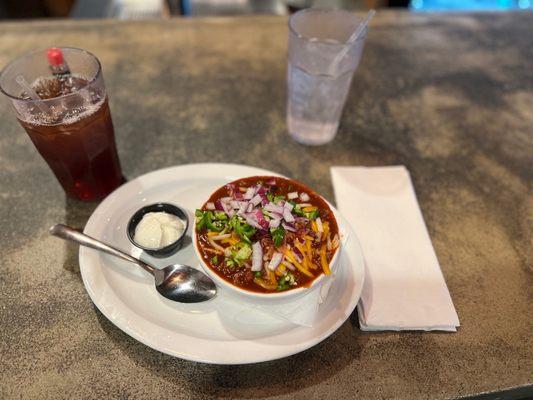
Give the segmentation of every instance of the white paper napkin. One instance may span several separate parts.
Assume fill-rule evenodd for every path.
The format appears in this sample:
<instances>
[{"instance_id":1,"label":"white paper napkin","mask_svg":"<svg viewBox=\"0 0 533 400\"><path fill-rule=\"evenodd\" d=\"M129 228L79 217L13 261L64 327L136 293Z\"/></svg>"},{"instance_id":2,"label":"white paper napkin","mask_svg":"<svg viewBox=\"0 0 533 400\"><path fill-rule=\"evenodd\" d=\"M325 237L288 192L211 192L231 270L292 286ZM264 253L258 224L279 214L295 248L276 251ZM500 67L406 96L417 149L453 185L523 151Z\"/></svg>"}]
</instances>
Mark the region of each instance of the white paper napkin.
<instances>
[{"instance_id":1,"label":"white paper napkin","mask_svg":"<svg viewBox=\"0 0 533 400\"><path fill-rule=\"evenodd\" d=\"M358 307L361 330L433 330L456 331L459 321L422 216L408 171L402 166L386 167L332 167L331 172L337 205L339 210L351 225L360 240L366 263L366 273L364 287Z\"/></svg>"}]
</instances>

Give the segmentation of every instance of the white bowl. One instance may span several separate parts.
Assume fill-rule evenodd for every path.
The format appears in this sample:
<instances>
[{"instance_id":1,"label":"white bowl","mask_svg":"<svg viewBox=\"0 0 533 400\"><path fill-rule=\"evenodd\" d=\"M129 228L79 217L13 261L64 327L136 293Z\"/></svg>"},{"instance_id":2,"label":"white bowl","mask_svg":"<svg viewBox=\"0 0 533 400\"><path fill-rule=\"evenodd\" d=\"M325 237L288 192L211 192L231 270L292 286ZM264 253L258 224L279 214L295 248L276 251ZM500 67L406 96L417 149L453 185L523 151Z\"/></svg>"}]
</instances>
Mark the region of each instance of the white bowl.
<instances>
[{"instance_id":1,"label":"white bowl","mask_svg":"<svg viewBox=\"0 0 533 400\"><path fill-rule=\"evenodd\" d=\"M307 287L301 287L286 291L267 293L255 292L237 287L221 277L207 265L204 261L198 245L197 239L196 222L193 220L193 237L194 249L200 261L202 267L205 272L215 283L219 287L224 289L245 299L271 303L280 300L294 299L304 295L323 284L327 276L323 273L312 281L311 286ZM331 272L334 273L338 265L339 258L345 238L345 230L343 225L341 225L341 219L337 210L326 200L320 196L330 208L337 223L339 234L339 246L336 250L329 264Z\"/></svg>"}]
</instances>

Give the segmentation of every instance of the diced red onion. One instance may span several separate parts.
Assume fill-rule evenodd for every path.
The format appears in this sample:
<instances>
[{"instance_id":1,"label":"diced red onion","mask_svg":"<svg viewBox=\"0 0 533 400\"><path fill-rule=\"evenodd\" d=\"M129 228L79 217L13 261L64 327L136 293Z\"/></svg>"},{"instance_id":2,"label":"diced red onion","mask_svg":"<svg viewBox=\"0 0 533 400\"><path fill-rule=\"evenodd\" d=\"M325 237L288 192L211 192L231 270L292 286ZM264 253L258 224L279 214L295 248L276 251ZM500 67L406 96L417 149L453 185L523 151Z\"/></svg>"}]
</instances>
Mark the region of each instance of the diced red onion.
<instances>
[{"instance_id":1,"label":"diced red onion","mask_svg":"<svg viewBox=\"0 0 533 400\"><path fill-rule=\"evenodd\" d=\"M233 211L228 203L224 202L221 201L221 205L222 207L224 212L229 215L231 210L232 213Z\"/></svg>"},{"instance_id":2,"label":"diced red onion","mask_svg":"<svg viewBox=\"0 0 533 400\"><path fill-rule=\"evenodd\" d=\"M246 202L240 202L240 206L238 211L237 212L238 215L242 215L245 212L248 205L248 203Z\"/></svg>"},{"instance_id":3,"label":"diced red onion","mask_svg":"<svg viewBox=\"0 0 533 400\"><path fill-rule=\"evenodd\" d=\"M318 232L322 233L323 231L323 225L321 220L318 216L315 221L316 221L317 227Z\"/></svg>"},{"instance_id":4,"label":"diced red onion","mask_svg":"<svg viewBox=\"0 0 533 400\"><path fill-rule=\"evenodd\" d=\"M269 211L275 212L281 214L283 214L284 207L276 205L273 203L271 202L264 206L264 208L265 210L271 212Z\"/></svg>"},{"instance_id":5,"label":"diced red onion","mask_svg":"<svg viewBox=\"0 0 533 400\"><path fill-rule=\"evenodd\" d=\"M256 192L256 187L250 186L252 187L249 187L243 197L245 198L243 199L249 200L253 198Z\"/></svg>"},{"instance_id":6,"label":"diced red onion","mask_svg":"<svg viewBox=\"0 0 533 400\"><path fill-rule=\"evenodd\" d=\"M217 199L215 203L215 206L216 210L222 211L226 211L225 210L220 199Z\"/></svg>"},{"instance_id":7,"label":"diced red onion","mask_svg":"<svg viewBox=\"0 0 533 400\"><path fill-rule=\"evenodd\" d=\"M295 227L291 226L291 225L284 222L282 223L283 229L284 227L287 231L296 232L296 231Z\"/></svg>"},{"instance_id":8,"label":"diced red onion","mask_svg":"<svg viewBox=\"0 0 533 400\"><path fill-rule=\"evenodd\" d=\"M259 209L253 209L248 215L254 218L254 220L259 221L259 217L263 216L262 211Z\"/></svg>"},{"instance_id":9,"label":"diced red onion","mask_svg":"<svg viewBox=\"0 0 533 400\"><path fill-rule=\"evenodd\" d=\"M287 196L288 199L291 200L298 198L298 192L290 192L292 193L288 193Z\"/></svg>"},{"instance_id":10,"label":"diced red onion","mask_svg":"<svg viewBox=\"0 0 533 400\"><path fill-rule=\"evenodd\" d=\"M221 240L227 238L229 238L233 235L230 233L226 234L222 234L214 236L211 237L211 239L215 241L217 240Z\"/></svg>"},{"instance_id":11,"label":"diced red onion","mask_svg":"<svg viewBox=\"0 0 533 400\"><path fill-rule=\"evenodd\" d=\"M260 271L262 270L263 256L263 252L262 247L260 241L256 242L252 245L252 265L251 270L255 272L256 271Z\"/></svg>"},{"instance_id":12,"label":"diced red onion","mask_svg":"<svg viewBox=\"0 0 533 400\"><path fill-rule=\"evenodd\" d=\"M268 222L265 218L263 214L261 209L257 208L259 209L255 209L251 214L253 214L258 223L260 224L263 229L267 229L269 227L269 223Z\"/></svg>"},{"instance_id":13,"label":"diced red onion","mask_svg":"<svg viewBox=\"0 0 533 400\"><path fill-rule=\"evenodd\" d=\"M250 213L251 211L252 213L253 207L254 207L252 203L248 203L246 210L246 212Z\"/></svg>"},{"instance_id":14,"label":"diced red onion","mask_svg":"<svg viewBox=\"0 0 533 400\"><path fill-rule=\"evenodd\" d=\"M295 221L295 220L290 211L288 208L284 208L283 215L284 218L286 222L291 223Z\"/></svg>"},{"instance_id":15,"label":"diced red onion","mask_svg":"<svg viewBox=\"0 0 533 400\"><path fill-rule=\"evenodd\" d=\"M207 239L210 244L214 249L224 252L225 250L224 248L216 243L215 242L213 239L208 237L208 239Z\"/></svg>"},{"instance_id":16,"label":"diced red onion","mask_svg":"<svg viewBox=\"0 0 533 400\"><path fill-rule=\"evenodd\" d=\"M310 198L308 194L304 192L300 193L300 196L299 196L302 201L306 202L310 200Z\"/></svg>"},{"instance_id":17,"label":"diced red onion","mask_svg":"<svg viewBox=\"0 0 533 400\"><path fill-rule=\"evenodd\" d=\"M299 263L302 263L302 254L298 248L293 248L293 253L296 259Z\"/></svg>"},{"instance_id":18,"label":"diced red onion","mask_svg":"<svg viewBox=\"0 0 533 400\"><path fill-rule=\"evenodd\" d=\"M287 202L285 202L284 207L284 208L290 210L288 211L292 211L292 210L294 207L291 203Z\"/></svg>"},{"instance_id":19,"label":"diced red onion","mask_svg":"<svg viewBox=\"0 0 533 400\"><path fill-rule=\"evenodd\" d=\"M278 266L281 262L283 258L283 254L275 251L267 267L272 271L274 271Z\"/></svg>"},{"instance_id":20,"label":"diced red onion","mask_svg":"<svg viewBox=\"0 0 533 400\"><path fill-rule=\"evenodd\" d=\"M231 207L235 209L239 209L240 207L240 202L235 200L232 200L230 203Z\"/></svg>"},{"instance_id":21,"label":"diced red onion","mask_svg":"<svg viewBox=\"0 0 533 400\"><path fill-rule=\"evenodd\" d=\"M282 219L283 217L283 215L276 212L271 212L273 211L268 212L267 210L268 215L272 218L275 219Z\"/></svg>"},{"instance_id":22,"label":"diced red onion","mask_svg":"<svg viewBox=\"0 0 533 400\"><path fill-rule=\"evenodd\" d=\"M222 208L223 206L223 211L231 218L235 213L233 209L232 208L229 203L221 202Z\"/></svg>"},{"instance_id":23,"label":"diced red onion","mask_svg":"<svg viewBox=\"0 0 533 400\"><path fill-rule=\"evenodd\" d=\"M281 219L271 219L269 222L269 227L271 228L275 228L279 227L281 221L279 220Z\"/></svg>"},{"instance_id":24,"label":"diced red onion","mask_svg":"<svg viewBox=\"0 0 533 400\"><path fill-rule=\"evenodd\" d=\"M292 271L295 271L296 270L295 266L285 260L281 262L283 263L282 264L286 267Z\"/></svg>"},{"instance_id":25,"label":"diced red onion","mask_svg":"<svg viewBox=\"0 0 533 400\"><path fill-rule=\"evenodd\" d=\"M206 204L206 209L211 210L215 210L215 204L213 202L209 202L207 203Z\"/></svg>"},{"instance_id":26,"label":"diced red onion","mask_svg":"<svg viewBox=\"0 0 533 400\"><path fill-rule=\"evenodd\" d=\"M256 194L250 201L251 204L253 204L253 206L256 206L262 202L262 197L258 194Z\"/></svg>"},{"instance_id":27,"label":"diced red onion","mask_svg":"<svg viewBox=\"0 0 533 400\"><path fill-rule=\"evenodd\" d=\"M234 195L234 199L240 201L244 200L244 197L242 193L240 192L236 192Z\"/></svg>"},{"instance_id":28,"label":"diced red onion","mask_svg":"<svg viewBox=\"0 0 533 400\"><path fill-rule=\"evenodd\" d=\"M258 229L262 229L262 226L250 215L252 214L245 214L244 216L246 220L247 223L253 227Z\"/></svg>"},{"instance_id":29,"label":"diced red onion","mask_svg":"<svg viewBox=\"0 0 533 400\"><path fill-rule=\"evenodd\" d=\"M233 199L234 198L227 196L229 197L224 197L220 198L220 201L223 203L228 203L232 201Z\"/></svg>"},{"instance_id":30,"label":"diced red onion","mask_svg":"<svg viewBox=\"0 0 533 400\"><path fill-rule=\"evenodd\" d=\"M260 185L257 186L256 194L258 194L262 196L266 196L267 190L264 186Z\"/></svg>"},{"instance_id":31,"label":"diced red onion","mask_svg":"<svg viewBox=\"0 0 533 400\"><path fill-rule=\"evenodd\" d=\"M266 182L266 184L271 185L276 185L277 183L278 182L274 179L270 179L270 180Z\"/></svg>"}]
</instances>

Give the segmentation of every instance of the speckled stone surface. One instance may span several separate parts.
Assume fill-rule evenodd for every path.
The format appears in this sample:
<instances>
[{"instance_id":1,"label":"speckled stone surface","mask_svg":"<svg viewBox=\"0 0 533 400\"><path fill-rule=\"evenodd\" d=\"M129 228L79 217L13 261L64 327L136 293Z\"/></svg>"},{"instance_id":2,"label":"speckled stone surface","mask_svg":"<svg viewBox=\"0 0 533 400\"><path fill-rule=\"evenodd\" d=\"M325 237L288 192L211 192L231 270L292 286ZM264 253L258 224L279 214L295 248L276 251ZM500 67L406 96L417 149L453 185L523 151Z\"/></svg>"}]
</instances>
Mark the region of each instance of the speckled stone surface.
<instances>
[{"instance_id":1,"label":"speckled stone surface","mask_svg":"<svg viewBox=\"0 0 533 400\"><path fill-rule=\"evenodd\" d=\"M85 48L96 54L103 63L123 169L129 179L165 166L208 161L243 163L275 170L307 183L333 201L329 166L405 164L411 172L425 218L462 325L457 333L361 333L355 314L332 336L309 351L278 361L246 366L214 366L188 362L163 355L133 340L105 319L92 304L80 279L76 247L47 236L47 228L58 221L82 227L96 205L68 200L4 101L0 107L0 242L2 258L0 269L0 398L78 399L131 398L209 399L213 398L340 399L444 399L512 388L532 394L533 374L533 276L531 251L533 143L533 13L507 13L472 15L436 15L381 12L373 21L362 62L356 73L338 136L331 144L318 148L304 147L288 139L285 124L286 19L279 17L252 17L235 19L177 20L153 22L48 22L0 24L0 66L26 51L51 45L67 45Z\"/></svg>"}]
</instances>

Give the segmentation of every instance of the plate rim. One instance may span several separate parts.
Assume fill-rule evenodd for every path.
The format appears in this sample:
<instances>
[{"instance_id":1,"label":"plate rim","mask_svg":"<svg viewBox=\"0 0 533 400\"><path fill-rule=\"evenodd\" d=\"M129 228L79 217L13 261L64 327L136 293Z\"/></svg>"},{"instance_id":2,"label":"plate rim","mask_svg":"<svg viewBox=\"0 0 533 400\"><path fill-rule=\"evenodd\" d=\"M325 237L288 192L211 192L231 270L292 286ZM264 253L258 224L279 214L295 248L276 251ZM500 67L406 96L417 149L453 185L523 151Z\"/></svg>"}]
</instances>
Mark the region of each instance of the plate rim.
<instances>
[{"instance_id":1,"label":"plate rim","mask_svg":"<svg viewBox=\"0 0 533 400\"><path fill-rule=\"evenodd\" d=\"M191 355L191 353L168 348L153 342L132 329L126 324L122 323L112 316L107 306L98 301L97 295L93 290L88 277L90 266L90 249L80 247L79 256L80 272L84 286L92 302L105 317L114 325L128 335L143 344L157 351L176 357L196 362L221 365L242 364L247 364L270 361L287 357L304 351L316 345L329 337L343 325L353 312L360 298L365 277L364 260L360 243L352 228L346 221L349 238L359 250L357 256L361 265L359 273L352 271L357 277L360 282L357 286L358 290L347 305L342 309L343 314L331 326L309 339L305 339L303 345L293 344L284 351L278 352L271 357L262 357L256 358L250 357L245 360L230 360L224 361ZM100 214L115 201L116 197L129 185L139 181L144 181L158 175L182 169L193 168L245 168L257 171L262 171L267 174L284 176L278 173L257 167L239 164L223 163L194 163L167 167L143 174L129 181L110 194L98 205L89 218L84 229L85 233L90 234L94 227ZM213 340L185 334L172 330L175 335L190 338L200 342L213 343ZM154 323L137 314L125 304L122 305L132 312L146 323L160 328L170 330ZM256 339L239 339L235 342L259 345ZM296 326L292 329L314 329L301 326ZM339 257L349 257L344 251ZM124 302L115 295L120 303Z\"/></svg>"}]
</instances>

